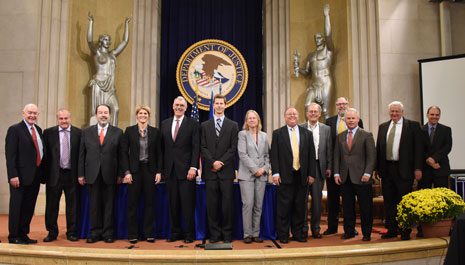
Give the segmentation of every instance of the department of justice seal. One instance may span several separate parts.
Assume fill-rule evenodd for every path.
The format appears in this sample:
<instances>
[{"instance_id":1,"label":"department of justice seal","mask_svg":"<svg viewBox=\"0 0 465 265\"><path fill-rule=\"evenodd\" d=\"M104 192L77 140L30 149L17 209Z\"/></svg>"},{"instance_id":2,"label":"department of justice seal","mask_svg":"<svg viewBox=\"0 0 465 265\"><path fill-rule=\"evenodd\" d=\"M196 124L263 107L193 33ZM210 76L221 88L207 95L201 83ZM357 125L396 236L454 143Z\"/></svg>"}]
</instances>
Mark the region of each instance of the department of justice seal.
<instances>
[{"instance_id":1,"label":"department of justice seal","mask_svg":"<svg viewBox=\"0 0 465 265\"><path fill-rule=\"evenodd\" d=\"M248 78L248 71L246 63L240 52L232 45L222 40L211 39L207 39L198 42L190 46L183 54L178 62L176 74L177 84L181 93L191 105L197 92L198 98L198 108L208 111L212 94L215 95L219 93L225 96L227 101L227 107L233 105L242 95L246 89Z\"/></svg>"}]
</instances>

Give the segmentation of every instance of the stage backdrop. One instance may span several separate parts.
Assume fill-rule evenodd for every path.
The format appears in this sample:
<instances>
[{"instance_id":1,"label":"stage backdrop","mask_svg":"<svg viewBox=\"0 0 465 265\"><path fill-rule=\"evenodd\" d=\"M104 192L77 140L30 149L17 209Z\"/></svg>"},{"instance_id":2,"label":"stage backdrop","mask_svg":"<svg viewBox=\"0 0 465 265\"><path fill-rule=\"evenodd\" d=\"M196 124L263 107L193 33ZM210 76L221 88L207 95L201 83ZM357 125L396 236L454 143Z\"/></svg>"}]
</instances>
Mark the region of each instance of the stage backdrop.
<instances>
[{"instance_id":1,"label":"stage backdrop","mask_svg":"<svg viewBox=\"0 0 465 265\"><path fill-rule=\"evenodd\" d=\"M159 112L161 121L173 115L172 106L174 98L181 95L176 83L176 69L179 58L188 47L197 42L206 39L219 39L230 43L240 51L245 59L249 70L248 82L246 90L240 99L231 107L226 110L227 117L238 122L242 128L245 112L250 109L256 110L263 119L262 102L263 89L262 52L262 0L195 0L167 0L162 2L162 20L160 70L160 107ZM207 120L209 115L207 111L200 110L200 122ZM190 105L185 115L190 115Z\"/></svg>"}]
</instances>

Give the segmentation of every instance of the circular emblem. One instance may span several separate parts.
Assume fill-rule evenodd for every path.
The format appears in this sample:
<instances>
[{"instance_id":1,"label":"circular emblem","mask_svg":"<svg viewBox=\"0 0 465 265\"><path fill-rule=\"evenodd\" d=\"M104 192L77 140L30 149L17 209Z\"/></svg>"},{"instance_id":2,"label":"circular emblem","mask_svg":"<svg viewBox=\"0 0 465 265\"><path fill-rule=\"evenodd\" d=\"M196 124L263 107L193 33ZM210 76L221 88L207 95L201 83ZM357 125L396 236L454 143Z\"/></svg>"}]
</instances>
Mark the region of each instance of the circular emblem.
<instances>
[{"instance_id":1,"label":"circular emblem","mask_svg":"<svg viewBox=\"0 0 465 265\"><path fill-rule=\"evenodd\" d=\"M248 77L248 71L246 63L240 52L232 45L221 40L208 39L198 42L190 46L183 54L178 62L176 74L177 84L181 93L191 105L197 93L198 99L198 108L209 111L211 97L219 93L225 96L227 103L226 107L233 105L242 95L246 88Z\"/></svg>"}]
</instances>

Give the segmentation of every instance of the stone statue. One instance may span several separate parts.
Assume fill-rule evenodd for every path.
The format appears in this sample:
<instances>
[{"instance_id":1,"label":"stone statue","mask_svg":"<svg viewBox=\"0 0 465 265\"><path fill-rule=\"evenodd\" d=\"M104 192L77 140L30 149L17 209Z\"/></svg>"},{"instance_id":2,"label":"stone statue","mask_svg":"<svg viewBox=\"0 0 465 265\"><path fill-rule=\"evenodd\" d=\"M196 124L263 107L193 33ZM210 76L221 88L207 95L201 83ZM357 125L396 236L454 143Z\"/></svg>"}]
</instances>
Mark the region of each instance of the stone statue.
<instances>
[{"instance_id":1,"label":"stone statue","mask_svg":"<svg viewBox=\"0 0 465 265\"><path fill-rule=\"evenodd\" d=\"M320 105L325 119L329 117L328 107L333 88L331 73L331 67L333 59L333 47L331 35L330 16L330 9L328 4L326 4L323 11L325 20L325 35L318 33L314 35L316 50L309 54L304 69L299 68L300 60L300 55L296 50L294 53L294 73L295 77L299 77L299 73L308 76L311 72L311 81L310 85L307 89L307 95L305 105L306 106L313 102L314 102Z\"/></svg>"},{"instance_id":2,"label":"stone statue","mask_svg":"<svg viewBox=\"0 0 465 265\"><path fill-rule=\"evenodd\" d=\"M111 40L111 36L105 34L99 35L98 46L93 41L93 25L94 19L90 12L88 14L88 26L87 39L88 45L91 51L96 72L88 85L91 89L91 115L90 124L96 124L95 113L96 106L103 104L107 104L111 109L111 124L116 127L118 123L119 103L116 95L115 80L115 76L116 58L124 49L127 45L129 40L129 23L131 19L129 17L125 19L125 27L123 41L119 43L115 49L110 50Z\"/></svg>"}]
</instances>

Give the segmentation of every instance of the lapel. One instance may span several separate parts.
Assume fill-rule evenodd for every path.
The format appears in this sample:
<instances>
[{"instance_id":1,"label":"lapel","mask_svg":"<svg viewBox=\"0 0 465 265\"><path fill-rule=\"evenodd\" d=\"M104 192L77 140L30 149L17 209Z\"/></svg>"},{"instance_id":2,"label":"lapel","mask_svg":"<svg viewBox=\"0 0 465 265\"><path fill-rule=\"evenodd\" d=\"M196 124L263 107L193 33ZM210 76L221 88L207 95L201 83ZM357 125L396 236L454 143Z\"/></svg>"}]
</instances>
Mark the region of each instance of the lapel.
<instances>
[{"instance_id":1,"label":"lapel","mask_svg":"<svg viewBox=\"0 0 465 265\"><path fill-rule=\"evenodd\" d=\"M399 143L399 150L400 150L401 146L405 145L404 144L405 135L409 132L406 131L409 130L409 126L408 122L404 117L403 119L402 130L401 137ZM400 151L399 151L399 155L400 155Z\"/></svg>"},{"instance_id":2,"label":"lapel","mask_svg":"<svg viewBox=\"0 0 465 265\"><path fill-rule=\"evenodd\" d=\"M223 136L225 131L224 128L226 125L227 127L227 120L226 122L227 118L225 117L224 117L220 132L219 137L218 135L218 139L219 139ZM215 123L214 122L214 127L215 127ZM217 130L215 128L213 129ZM215 135L216 133L216 132L215 130Z\"/></svg>"},{"instance_id":3,"label":"lapel","mask_svg":"<svg viewBox=\"0 0 465 265\"><path fill-rule=\"evenodd\" d=\"M258 142L262 141L261 140L260 138L261 138L260 132L257 132L257 141L254 140L256 139L253 139L252 135L248 132L246 132L246 136L248 140L252 142L258 154Z\"/></svg>"},{"instance_id":4,"label":"lapel","mask_svg":"<svg viewBox=\"0 0 465 265\"><path fill-rule=\"evenodd\" d=\"M350 153L349 148L347 142L347 138L348 130L346 130L340 133L341 136L337 136L342 138L340 139L343 143L342 144L343 148L349 153ZM354 140L353 138L352 145L353 147Z\"/></svg>"},{"instance_id":5,"label":"lapel","mask_svg":"<svg viewBox=\"0 0 465 265\"><path fill-rule=\"evenodd\" d=\"M184 130L186 130L188 121L188 117L184 116L182 123L180 125L178 133L176 137L176 139L179 139L180 136L184 134Z\"/></svg>"},{"instance_id":6,"label":"lapel","mask_svg":"<svg viewBox=\"0 0 465 265\"><path fill-rule=\"evenodd\" d=\"M305 150L304 149L305 143L304 145L304 140L305 142L304 135L306 129L308 132L308 129L303 128L300 126L296 125L299 131L299 156L300 158Z\"/></svg>"},{"instance_id":7,"label":"lapel","mask_svg":"<svg viewBox=\"0 0 465 265\"><path fill-rule=\"evenodd\" d=\"M172 117L171 117L166 121L166 125L164 129L164 133L165 135L169 135L169 141L170 143L174 143L173 138L172 131L171 133L172 124L174 120L174 116ZM178 133L179 135L179 132Z\"/></svg>"},{"instance_id":8,"label":"lapel","mask_svg":"<svg viewBox=\"0 0 465 265\"><path fill-rule=\"evenodd\" d=\"M425 136L427 140L426 142L425 140L427 146L430 147L432 144L429 139L428 123L425 124L421 127L422 131ZM437 133L438 126L436 126L436 131ZM436 139L436 136L433 140L433 143Z\"/></svg>"},{"instance_id":9,"label":"lapel","mask_svg":"<svg viewBox=\"0 0 465 265\"><path fill-rule=\"evenodd\" d=\"M56 154L59 154L55 157L57 157L59 161L60 153L60 145L61 147L60 140L60 133L59 126L57 126L53 128L52 135L54 135L55 141L53 141L54 145L53 148ZM71 138L72 140L72 137Z\"/></svg>"},{"instance_id":10,"label":"lapel","mask_svg":"<svg viewBox=\"0 0 465 265\"><path fill-rule=\"evenodd\" d=\"M348 152L352 152L353 151L355 147L357 142L361 136L360 137L361 133L361 130L363 130L359 127L356 132L354 136L353 134L352 145L352 147L350 151Z\"/></svg>"},{"instance_id":11,"label":"lapel","mask_svg":"<svg viewBox=\"0 0 465 265\"><path fill-rule=\"evenodd\" d=\"M282 129L282 132L281 133L283 134L284 142L290 153L292 154L292 148L291 146L289 134L288 127L286 124ZM292 159L292 156L291 157Z\"/></svg>"},{"instance_id":12,"label":"lapel","mask_svg":"<svg viewBox=\"0 0 465 265\"><path fill-rule=\"evenodd\" d=\"M23 132L24 132L26 137L30 143L34 148L34 152L36 150L35 147L32 137L32 135L29 131L28 125L26 125L24 121L23 119L20 123L21 125L22 130L23 128ZM36 133L37 137L40 137L37 131L36 129Z\"/></svg>"}]
</instances>

